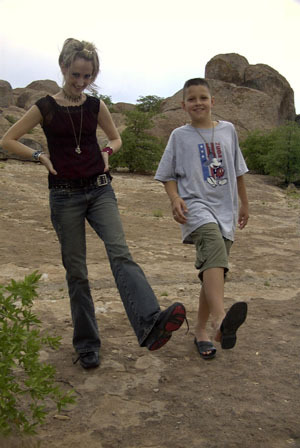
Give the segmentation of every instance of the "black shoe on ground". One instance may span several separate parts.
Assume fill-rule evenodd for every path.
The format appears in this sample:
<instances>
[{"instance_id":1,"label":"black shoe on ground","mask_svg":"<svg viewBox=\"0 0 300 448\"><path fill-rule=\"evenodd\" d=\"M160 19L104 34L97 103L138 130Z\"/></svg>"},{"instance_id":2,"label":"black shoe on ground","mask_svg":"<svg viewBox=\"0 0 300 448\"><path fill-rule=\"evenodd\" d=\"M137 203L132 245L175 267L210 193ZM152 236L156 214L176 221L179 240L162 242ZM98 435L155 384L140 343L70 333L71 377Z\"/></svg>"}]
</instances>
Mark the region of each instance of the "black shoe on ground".
<instances>
[{"instance_id":1,"label":"black shoe on ground","mask_svg":"<svg viewBox=\"0 0 300 448\"><path fill-rule=\"evenodd\" d=\"M94 352L90 352L78 353L78 357L77 358L74 362L74 365L79 360L80 363L82 367L86 369L98 367L100 364L99 354L100 353L92 351Z\"/></svg>"},{"instance_id":2,"label":"black shoe on ground","mask_svg":"<svg viewBox=\"0 0 300 448\"><path fill-rule=\"evenodd\" d=\"M186 318L186 313L184 305L182 303L176 302L165 310L161 312L159 317L154 327L147 338L145 344L150 351L158 350L159 349L168 342L172 335L172 332L179 329Z\"/></svg>"}]
</instances>

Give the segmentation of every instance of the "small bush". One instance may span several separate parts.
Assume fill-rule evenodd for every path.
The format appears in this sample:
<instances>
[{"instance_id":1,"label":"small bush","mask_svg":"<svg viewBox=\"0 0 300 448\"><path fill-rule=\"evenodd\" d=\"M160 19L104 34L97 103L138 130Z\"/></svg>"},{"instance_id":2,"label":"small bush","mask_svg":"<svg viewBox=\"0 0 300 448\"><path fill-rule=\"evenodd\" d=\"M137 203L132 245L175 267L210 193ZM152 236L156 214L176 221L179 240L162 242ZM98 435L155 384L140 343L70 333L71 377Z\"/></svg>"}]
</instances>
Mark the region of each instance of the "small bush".
<instances>
[{"instance_id":1,"label":"small bush","mask_svg":"<svg viewBox=\"0 0 300 448\"><path fill-rule=\"evenodd\" d=\"M159 209L153 211L153 216L157 218L159 218L163 217L163 211Z\"/></svg>"},{"instance_id":2,"label":"small bush","mask_svg":"<svg viewBox=\"0 0 300 448\"><path fill-rule=\"evenodd\" d=\"M258 174L267 174L265 168L265 160L266 154L268 154L272 147L272 139L269 134L265 134L260 131L254 131L250 132L245 140L241 142L241 147L249 169L254 171Z\"/></svg>"},{"instance_id":3,"label":"small bush","mask_svg":"<svg viewBox=\"0 0 300 448\"><path fill-rule=\"evenodd\" d=\"M251 132L245 140L241 142L241 147L249 168L260 174L265 174L278 177L287 185L292 182L297 183L300 179L300 126L295 122L287 122L286 124L278 127L266 133L258 131Z\"/></svg>"},{"instance_id":4,"label":"small bush","mask_svg":"<svg viewBox=\"0 0 300 448\"><path fill-rule=\"evenodd\" d=\"M152 115L148 113L135 110L126 112L126 129L122 132L121 136L124 148L110 159L110 165L112 169L120 167L128 168L129 172L149 173L155 171L157 167L164 149L164 145L162 141L156 137L149 134L147 131L153 127L153 124L151 119Z\"/></svg>"},{"instance_id":5,"label":"small bush","mask_svg":"<svg viewBox=\"0 0 300 448\"><path fill-rule=\"evenodd\" d=\"M11 115L5 115L6 120L10 122L8 123L14 124L19 120L15 117Z\"/></svg>"},{"instance_id":6,"label":"small bush","mask_svg":"<svg viewBox=\"0 0 300 448\"><path fill-rule=\"evenodd\" d=\"M164 98L156 96L157 95L149 95L145 96L140 96L137 100L137 109L142 112L150 113L153 115L158 114L161 110L161 106L164 99Z\"/></svg>"},{"instance_id":7,"label":"small bush","mask_svg":"<svg viewBox=\"0 0 300 448\"><path fill-rule=\"evenodd\" d=\"M73 392L63 392L55 383L55 369L52 365L40 362L39 355L41 348L46 346L57 349L60 343L58 337L51 337L47 335L42 335L40 329L41 322L32 311L33 299L37 296L36 289L40 275L36 271L20 282L12 280L8 286L0 285L0 434L7 435L14 433L23 433L34 434L36 427L44 422L47 412L44 402L49 398L55 402L59 411L67 404L74 402Z\"/></svg>"}]
</instances>

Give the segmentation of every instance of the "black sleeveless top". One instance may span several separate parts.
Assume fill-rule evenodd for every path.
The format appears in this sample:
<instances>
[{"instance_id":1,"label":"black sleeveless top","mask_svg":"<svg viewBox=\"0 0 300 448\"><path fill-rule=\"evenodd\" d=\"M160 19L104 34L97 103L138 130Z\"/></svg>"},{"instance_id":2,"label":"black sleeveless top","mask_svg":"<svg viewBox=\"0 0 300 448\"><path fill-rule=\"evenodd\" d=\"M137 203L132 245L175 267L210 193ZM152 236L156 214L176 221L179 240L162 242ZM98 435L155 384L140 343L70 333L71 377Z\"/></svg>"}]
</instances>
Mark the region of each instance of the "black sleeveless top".
<instances>
[{"instance_id":1,"label":"black sleeveless top","mask_svg":"<svg viewBox=\"0 0 300 448\"><path fill-rule=\"evenodd\" d=\"M70 116L71 115L76 135L77 141L79 140L81 117L81 106L71 106L67 107L59 105L52 96L48 95L40 99L35 103L42 115L43 119L42 127L46 137L51 161L58 174L54 176L49 172L49 178L72 179L87 178L104 172L104 164L101 152L97 140L96 134L98 115L100 107L100 103L99 99L88 95L85 101L82 105L82 127L80 143L81 155L75 152L77 145Z\"/></svg>"}]
</instances>

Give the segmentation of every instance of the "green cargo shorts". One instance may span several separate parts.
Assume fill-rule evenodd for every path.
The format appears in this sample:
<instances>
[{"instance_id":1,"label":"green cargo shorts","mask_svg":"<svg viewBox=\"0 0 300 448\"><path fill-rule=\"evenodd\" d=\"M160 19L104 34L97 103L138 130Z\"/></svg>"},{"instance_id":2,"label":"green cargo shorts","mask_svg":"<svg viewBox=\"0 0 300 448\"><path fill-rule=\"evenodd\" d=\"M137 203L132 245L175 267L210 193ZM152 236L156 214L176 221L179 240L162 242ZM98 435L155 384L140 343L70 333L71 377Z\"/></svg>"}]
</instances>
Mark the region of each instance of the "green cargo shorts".
<instances>
[{"instance_id":1,"label":"green cargo shorts","mask_svg":"<svg viewBox=\"0 0 300 448\"><path fill-rule=\"evenodd\" d=\"M217 223L212 223L205 224L194 231L190 235L196 247L196 259L195 266L199 271L199 277L202 282L203 278L203 272L208 269L217 267L224 268L224 277L229 269L228 262L229 253L233 242L223 237Z\"/></svg>"}]
</instances>

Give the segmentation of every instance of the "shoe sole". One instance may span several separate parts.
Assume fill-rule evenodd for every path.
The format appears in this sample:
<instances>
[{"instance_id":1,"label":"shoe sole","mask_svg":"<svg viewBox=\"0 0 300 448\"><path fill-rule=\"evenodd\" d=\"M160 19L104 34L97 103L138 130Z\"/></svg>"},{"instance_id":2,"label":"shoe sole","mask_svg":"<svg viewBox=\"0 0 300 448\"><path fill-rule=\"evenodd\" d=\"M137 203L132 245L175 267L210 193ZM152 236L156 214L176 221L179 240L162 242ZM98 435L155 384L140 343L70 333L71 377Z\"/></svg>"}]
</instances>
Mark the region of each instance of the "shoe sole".
<instances>
[{"instance_id":1,"label":"shoe sole","mask_svg":"<svg viewBox=\"0 0 300 448\"><path fill-rule=\"evenodd\" d=\"M154 351L159 349L167 343L170 339L172 335L172 332L177 331L181 326L186 318L186 314L185 307L179 303L175 303L173 307L167 315L164 318L160 324L161 329L162 333L161 335L149 348L150 351Z\"/></svg>"},{"instance_id":2,"label":"shoe sole","mask_svg":"<svg viewBox=\"0 0 300 448\"><path fill-rule=\"evenodd\" d=\"M80 353L79 353L77 357L73 362L73 364L76 364L79 360L80 365L85 369L87 369L99 367L100 363L99 355L98 354L98 359L95 360L90 362L87 362L86 363L84 355L83 358Z\"/></svg>"},{"instance_id":3,"label":"shoe sole","mask_svg":"<svg viewBox=\"0 0 300 448\"><path fill-rule=\"evenodd\" d=\"M94 368L99 367L100 363L101 362L90 364L86 364L82 362L80 362L80 365L85 369L90 369Z\"/></svg>"},{"instance_id":4,"label":"shoe sole","mask_svg":"<svg viewBox=\"0 0 300 448\"><path fill-rule=\"evenodd\" d=\"M222 335L221 338L221 345L222 349L230 349L234 347L236 343L237 338L236 333L238 329L243 323L246 319L247 313L247 303L243 302L234 303L227 313L221 325L220 331Z\"/></svg>"}]
</instances>

